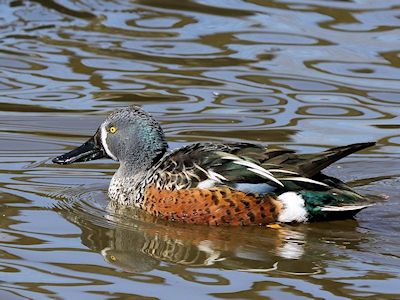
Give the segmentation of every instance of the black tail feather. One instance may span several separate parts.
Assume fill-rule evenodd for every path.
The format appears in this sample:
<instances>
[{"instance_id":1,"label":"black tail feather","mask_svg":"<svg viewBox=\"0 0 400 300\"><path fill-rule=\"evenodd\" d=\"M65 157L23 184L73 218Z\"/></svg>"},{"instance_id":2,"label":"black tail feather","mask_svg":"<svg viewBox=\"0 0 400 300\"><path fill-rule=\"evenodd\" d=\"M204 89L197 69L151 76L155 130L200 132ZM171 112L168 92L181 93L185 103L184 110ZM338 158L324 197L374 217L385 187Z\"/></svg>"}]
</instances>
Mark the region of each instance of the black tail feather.
<instances>
[{"instance_id":1,"label":"black tail feather","mask_svg":"<svg viewBox=\"0 0 400 300\"><path fill-rule=\"evenodd\" d=\"M312 177L318 174L319 172L338 160L351 154L361 150L372 146L376 144L375 142L367 142L365 143L359 143L343 146L332 148L320 153L316 154L307 154L301 155L303 161L297 166L304 176Z\"/></svg>"}]
</instances>

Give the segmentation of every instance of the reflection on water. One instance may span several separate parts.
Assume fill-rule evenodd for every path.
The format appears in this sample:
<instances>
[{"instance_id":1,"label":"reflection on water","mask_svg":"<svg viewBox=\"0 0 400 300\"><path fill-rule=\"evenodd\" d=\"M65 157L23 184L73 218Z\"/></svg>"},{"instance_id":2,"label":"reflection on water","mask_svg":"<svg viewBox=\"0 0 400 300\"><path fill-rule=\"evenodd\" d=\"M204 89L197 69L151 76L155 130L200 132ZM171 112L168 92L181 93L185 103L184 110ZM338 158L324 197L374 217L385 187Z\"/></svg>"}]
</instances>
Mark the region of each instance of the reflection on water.
<instances>
[{"instance_id":1,"label":"reflection on water","mask_svg":"<svg viewBox=\"0 0 400 300\"><path fill-rule=\"evenodd\" d=\"M400 110L399 35L398 1L282 1L161 1L157 0L135 1L0 1L0 179L0 299L78 298L93 299L127 298L132 296L164 298L192 296L198 298L363 298L398 299L400 244L398 185L399 181ZM390 200L362 212L353 220L271 228L237 228L190 226L161 222L132 209L114 210L108 207L105 190L116 165L108 160L60 168L50 163L50 158L73 148L91 135L105 115L114 109L130 104L141 104L161 122L173 148L194 141L246 141L276 144L302 151L315 151L352 142L379 141L377 146L331 167L327 173L349 181L362 192L386 197Z\"/></svg>"},{"instance_id":2,"label":"reflection on water","mask_svg":"<svg viewBox=\"0 0 400 300\"><path fill-rule=\"evenodd\" d=\"M89 192L85 194L80 187L80 193L76 190L67 192L86 200L79 202L62 202L59 211L63 216L81 229L81 235L82 243L89 248L101 254L107 262L127 272L147 272L160 267L163 262L181 266L200 267L213 266L226 269L235 269L242 272L266 273L270 271L276 271L294 275L317 274L323 271L319 266L329 250L321 250L328 244L334 244L340 248L358 250L361 243L374 238L369 232L362 236L357 232L358 223L354 220L330 222L326 224L302 225L293 226L287 225L274 229L259 228L194 226L172 223L157 219L133 208L113 208L100 206L106 205L105 194ZM331 233L329 227L336 227L340 228L337 232ZM292 270L287 270L285 264L290 261ZM323 233L322 243L317 241L321 239L321 233Z\"/></svg>"},{"instance_id":3,"label":"reflection on water","mask_svg":"<svg viewBox=\"0 0 400 300\"><path fill-rule=\"evenodd\" d=\"M62 209L61 213L69 220L81 228L83 244L96 251L100 252L108 262L114 264L127 271L136 272L150 271L162 262L166 262L195 267L210 266L229 259L229 253L236 253L242 251L243 246L254 254L246 253L249 259L257 257L257 252L289 259L300 259L304 253L305 237L304 233L287 228L276 230L265 230L253 229L264 237L266 242L262 250L257 248L259 238L254 239L253 235L247 235L252 229L219 227L189 226L165 222L156 219L132 208L120 208L110 214L104 215L105 220L97 224L87 223L87 219L93 219L85 211L91 211L88 208L84 209L78 205L68 210Z\"/></svg>"}]
</instances>

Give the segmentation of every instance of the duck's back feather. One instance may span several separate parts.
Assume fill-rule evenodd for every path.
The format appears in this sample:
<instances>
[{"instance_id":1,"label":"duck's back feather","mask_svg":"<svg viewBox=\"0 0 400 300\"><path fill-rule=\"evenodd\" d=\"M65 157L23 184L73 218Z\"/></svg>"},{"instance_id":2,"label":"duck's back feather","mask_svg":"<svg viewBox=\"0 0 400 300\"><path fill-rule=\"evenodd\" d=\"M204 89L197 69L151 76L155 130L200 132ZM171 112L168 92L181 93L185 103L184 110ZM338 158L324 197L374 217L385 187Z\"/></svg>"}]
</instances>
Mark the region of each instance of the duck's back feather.
<instances>
[{"instance_id":1,"label":"duck's back feather","mask_svg":"<svg viewBox=\"0 0 400 300\"><path fill-rule=\"evenodd\" d=\"M345 156L375 144L371 143L356 144L330 149L321 153L311 154L296 154L293 150L274 148L265 148L261 146L247 143L218 144L208 143L197 143L176 150L166 156L155 166L154 171L160 173L161 188L165 186L169 189L204 187L211 187L225 185L235 188L246 187L246 193L251 185L261 184L267 193L275 190L290 191L296 191L304 189L321 190L326 190L332 187L339 187L344 186L341 181L321 174L322 170L334 162Z\"/></svg>"}]
</instances>

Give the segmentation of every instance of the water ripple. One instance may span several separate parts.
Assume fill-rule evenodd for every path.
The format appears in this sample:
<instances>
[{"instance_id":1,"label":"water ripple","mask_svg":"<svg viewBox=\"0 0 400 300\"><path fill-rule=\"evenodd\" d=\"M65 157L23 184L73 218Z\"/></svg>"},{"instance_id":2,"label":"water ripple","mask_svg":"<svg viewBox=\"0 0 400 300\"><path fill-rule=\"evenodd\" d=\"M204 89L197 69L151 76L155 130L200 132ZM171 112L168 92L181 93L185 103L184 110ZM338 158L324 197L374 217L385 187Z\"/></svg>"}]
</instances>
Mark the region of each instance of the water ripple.
<instances>
[{"instance_id":1,"label":"water ripple","mask_svg":"<svg viewBox=\"0 0 400 300\"><path fill-rule=\"evenodd\" d=\"M121 1L47 1L0 1L0 216L0 298L80 298L91 299L169 297L185 298L189 293L196 298L350 298L365 297L393 299L398 297L399 271L398 198L400 134L398 0L378 1L301 0L245 1ZM348 180L362 192L389 197L389 201L381 203L359 214L356 220L287 226L277 230L262 228L212 228L165 223L134 209L120 209L109 206L106 190L116 164L106 160L60 167L53 165L50 159L80 144L93 134L104 116L116 108L140 104L161 122L172 148L199 141L245 141L279 145L303 151L321 151L329 147L364 141L378 141L378 146L340 162L327 170L328 174Z\"/></svg>"}]
</instances>

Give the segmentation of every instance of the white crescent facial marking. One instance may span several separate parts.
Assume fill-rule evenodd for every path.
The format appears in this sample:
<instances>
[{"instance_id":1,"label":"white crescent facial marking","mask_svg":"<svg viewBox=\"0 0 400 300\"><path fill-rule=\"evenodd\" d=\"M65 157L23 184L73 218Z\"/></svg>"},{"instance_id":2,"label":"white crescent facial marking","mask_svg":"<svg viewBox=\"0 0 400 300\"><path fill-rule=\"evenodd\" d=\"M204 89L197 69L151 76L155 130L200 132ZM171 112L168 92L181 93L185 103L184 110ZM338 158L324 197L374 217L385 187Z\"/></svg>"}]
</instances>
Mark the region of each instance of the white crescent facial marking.
<instances>
[{"instance_id":1,"label":"white crescent facial marking","mask_svg":"<svg viewBox=\"0 0 400 300\"><path fill-rule=\"evenodd\" d=\"M112 158L113 160L118 161L118 159L113 155L108 146L107 141L107 134L108 134L106 129L104 125L102 125L101 130L101 139L103 147L105 150L108 156Z\"/></svg>"}]
</instances>

